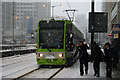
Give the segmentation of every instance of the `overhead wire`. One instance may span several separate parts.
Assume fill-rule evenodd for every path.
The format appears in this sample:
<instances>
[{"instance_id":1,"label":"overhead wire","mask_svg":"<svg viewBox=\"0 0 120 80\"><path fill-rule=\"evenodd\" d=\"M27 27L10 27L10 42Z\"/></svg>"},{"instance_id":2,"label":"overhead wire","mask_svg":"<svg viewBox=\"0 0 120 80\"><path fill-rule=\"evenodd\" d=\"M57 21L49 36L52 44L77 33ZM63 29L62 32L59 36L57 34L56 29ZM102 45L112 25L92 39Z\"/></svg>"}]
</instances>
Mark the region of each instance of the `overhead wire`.
<instances>
[{"instance_id":1,"label":"overhead wire","mask_svg":"<svg viewBox=\"0 0 120 80\"><path fill-rule=\"evenodd\" d=\"M67 3L70 9L71 9L71 7L68 1L69 0L66 0Z\"/></svg>"}]
</instances>

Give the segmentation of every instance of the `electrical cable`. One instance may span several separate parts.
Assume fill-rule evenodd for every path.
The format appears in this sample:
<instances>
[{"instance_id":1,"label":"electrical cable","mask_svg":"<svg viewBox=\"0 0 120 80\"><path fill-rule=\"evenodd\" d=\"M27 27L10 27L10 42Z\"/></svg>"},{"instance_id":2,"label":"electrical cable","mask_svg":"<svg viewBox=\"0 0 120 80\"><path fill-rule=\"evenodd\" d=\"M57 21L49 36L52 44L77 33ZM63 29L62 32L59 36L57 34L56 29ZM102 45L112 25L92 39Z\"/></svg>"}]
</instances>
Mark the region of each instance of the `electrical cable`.
<instances>
[{"instance_id":1,"label":"electrical cable","mask_svg":"<svg viewBox=\"0 0 120 80\"><path fill-rule=\"evenodd\" d=\"M67 3L70 9L71 9L71 7L68 1L66 0Z\"/></svg>"}]
</instances>

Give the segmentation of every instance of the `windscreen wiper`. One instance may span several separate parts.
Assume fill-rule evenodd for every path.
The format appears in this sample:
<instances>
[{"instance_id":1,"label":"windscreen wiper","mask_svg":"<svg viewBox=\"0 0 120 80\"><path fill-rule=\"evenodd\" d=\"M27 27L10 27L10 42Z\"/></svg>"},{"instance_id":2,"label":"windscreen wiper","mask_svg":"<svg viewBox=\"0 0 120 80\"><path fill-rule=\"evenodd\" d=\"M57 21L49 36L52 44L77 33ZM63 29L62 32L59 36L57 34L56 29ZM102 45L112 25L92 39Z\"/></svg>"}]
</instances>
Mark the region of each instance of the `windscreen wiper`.
<instances>
[{"instance_id":1,"label":"windscreen wiper","mask_svg":"<svg viewBox=\"0 0 120 80\"><path fill-rule=\"evenodd\" d=\"M51 51L47 46L46 48L50 53Z\"/></svg>"},{"instance_id":2,"label":"windscreen wiper","mask_svg":"<svg viewBox=\"0 0 120 80\"><path fill-rule=\"evenodd\" d=\"M44 45L45 48L50 52L52 51L47 47Z\"/></svg>"}]
</instances>

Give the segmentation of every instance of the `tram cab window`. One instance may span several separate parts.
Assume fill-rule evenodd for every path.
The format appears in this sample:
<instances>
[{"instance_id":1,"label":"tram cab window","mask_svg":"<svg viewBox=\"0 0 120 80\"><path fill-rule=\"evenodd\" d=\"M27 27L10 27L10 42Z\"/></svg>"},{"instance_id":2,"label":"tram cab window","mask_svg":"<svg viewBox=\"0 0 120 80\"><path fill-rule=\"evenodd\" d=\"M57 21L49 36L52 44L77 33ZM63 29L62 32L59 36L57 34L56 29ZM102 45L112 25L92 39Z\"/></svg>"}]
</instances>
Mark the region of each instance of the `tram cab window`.
<instances>
[{"instance_id":1,"label":"tram cab window","mask_svg":"<svg viewBox=\"0 0 120 80\"><path fill-rule=\"evenodd\" d=\"M47 22L48 21L43 21L39 23L40 28L39 31L39 46L40 44L39 48L44 49L48 48L53 49L63 49L64 47L63 48L64 44L63 46L64 42L64 22L56 21L57 22L53 21Z\"/></svg>"}]
</instances>

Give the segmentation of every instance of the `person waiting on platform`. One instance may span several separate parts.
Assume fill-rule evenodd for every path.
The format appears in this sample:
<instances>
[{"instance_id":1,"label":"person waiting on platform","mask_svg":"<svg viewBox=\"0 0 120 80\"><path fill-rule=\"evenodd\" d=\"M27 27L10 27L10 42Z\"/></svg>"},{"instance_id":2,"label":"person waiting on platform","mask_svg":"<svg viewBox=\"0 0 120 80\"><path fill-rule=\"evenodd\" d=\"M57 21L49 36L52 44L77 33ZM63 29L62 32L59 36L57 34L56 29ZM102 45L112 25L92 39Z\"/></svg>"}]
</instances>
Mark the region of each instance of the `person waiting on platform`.
<instances>
[{"instance_id":1,"label":"person waiting on platform","mask_svg":"<svg viewBox=\"0 0 120 80\"><path fill-rule=\"evenodd\" d=\"M106 69L106 77L108 77L112 78L112 70L113 56L114 50L110 47L110 43L106 43L105 46L104 51L105 55Z\"/></svg>"},{"instance_id":2,"label":"person waiting on platform","mask_svg":"<svg viewBox=\"0 0 120 80\"><path fill-rule=\"evenodd\" d=\"M84 72L84 65L85 67L85 73L87 76L88 72L88 56L87 49L82 40L81 42L80 40L79 45L77 48L77 53L79 53L79 57L80 67L80 75L83 76Z\"/></svg>"}]
</instances>

